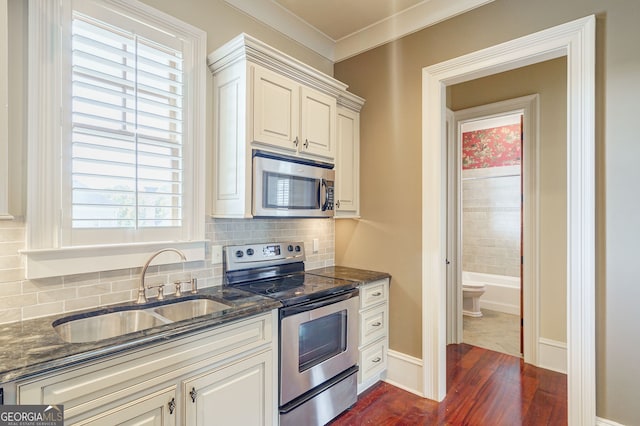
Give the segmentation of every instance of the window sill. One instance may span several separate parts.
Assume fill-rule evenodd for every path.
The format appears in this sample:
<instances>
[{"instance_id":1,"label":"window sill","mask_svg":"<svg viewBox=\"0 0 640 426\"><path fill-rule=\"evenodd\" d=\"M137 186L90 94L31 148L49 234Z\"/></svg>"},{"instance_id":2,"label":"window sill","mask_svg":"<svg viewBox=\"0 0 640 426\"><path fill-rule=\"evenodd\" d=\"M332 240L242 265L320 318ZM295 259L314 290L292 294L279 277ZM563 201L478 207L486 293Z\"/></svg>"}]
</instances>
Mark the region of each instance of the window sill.
<instances>
[{"instance_id":1,"label":"window sill","mask_svg":"<svg viewBox=\"0 0 640 426\"><path fill-rule=\"evenodd\" d=\"M21 250L20 253L25 256L26 264L26 279L36 279L85 273L142 267L152 254L161 249L171 247L183 251L188 262L205 260L205 241L191 241L189 242L166 242L95 246L84 246L54 249ZM162 255L152 263L155 265L177 263L181 260L176 256Z\"/></svg>"}]
</instances>

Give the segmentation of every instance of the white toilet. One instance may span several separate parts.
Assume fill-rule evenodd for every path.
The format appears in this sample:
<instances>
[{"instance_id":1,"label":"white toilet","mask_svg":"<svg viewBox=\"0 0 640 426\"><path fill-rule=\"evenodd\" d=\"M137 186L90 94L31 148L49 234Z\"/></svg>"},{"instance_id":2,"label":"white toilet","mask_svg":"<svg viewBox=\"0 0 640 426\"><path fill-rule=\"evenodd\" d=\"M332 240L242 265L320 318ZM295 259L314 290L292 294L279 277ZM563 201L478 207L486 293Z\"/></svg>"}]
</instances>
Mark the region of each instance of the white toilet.
<instances>
[{"instance_id":1,"label":"white toilet","mask_svg":"<svg viewBox=\"0 0 640 426\"><path fill-rule=\"evenodd\" d=\"M485 293L485 284L481 282L467 281L466 283L463 278L463 314L472 317L482 317L482 313L480 309L480 297Z\"/></svg>"}]
</instances>

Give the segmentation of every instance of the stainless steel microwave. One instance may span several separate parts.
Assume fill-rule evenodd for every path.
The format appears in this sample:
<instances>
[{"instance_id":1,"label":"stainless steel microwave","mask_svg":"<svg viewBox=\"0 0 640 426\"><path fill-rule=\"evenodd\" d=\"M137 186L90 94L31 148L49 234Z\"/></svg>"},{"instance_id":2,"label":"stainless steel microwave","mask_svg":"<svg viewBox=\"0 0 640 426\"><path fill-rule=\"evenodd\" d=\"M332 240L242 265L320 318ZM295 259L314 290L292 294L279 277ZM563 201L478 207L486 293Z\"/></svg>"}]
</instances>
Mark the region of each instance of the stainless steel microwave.
<instances>
[{"instance_id":1,"label":"stainless steel microwave","mask_svg":"<svg viewBox=\"0 0 640 426\"><path fill-rule=\"evenodd\" d=\"M258 150L253 150L253 189L252 212L254 217L334 217L334 175L333 164L281 155Z\"/></svg>"}]
</instances>

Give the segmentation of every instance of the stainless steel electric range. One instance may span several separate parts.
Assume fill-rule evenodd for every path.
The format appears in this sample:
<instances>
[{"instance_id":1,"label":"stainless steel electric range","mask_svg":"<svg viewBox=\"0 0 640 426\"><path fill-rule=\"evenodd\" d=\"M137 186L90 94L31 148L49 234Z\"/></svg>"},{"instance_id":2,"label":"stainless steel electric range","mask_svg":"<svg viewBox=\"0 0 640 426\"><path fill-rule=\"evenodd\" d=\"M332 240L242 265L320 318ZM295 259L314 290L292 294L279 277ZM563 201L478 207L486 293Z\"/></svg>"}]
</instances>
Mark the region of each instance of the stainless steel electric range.
<instances>
[{"instance_id":1,"label":"stainless steel electric range","mask_svg":"<svg viewBox=\"0 0 640 426\"><path fill-rule=\"evenodd\" d=\"M230 246L224 247L224 265L225 285L236 287L279 300L283 306L279 311L280 362L279 395L280 425L284 426L291 425L323 425L354 404L357 398L358 318L359 294L354 282L304 273L305 250L303 242L278 242Z\"/></svg>"}]
</instances>

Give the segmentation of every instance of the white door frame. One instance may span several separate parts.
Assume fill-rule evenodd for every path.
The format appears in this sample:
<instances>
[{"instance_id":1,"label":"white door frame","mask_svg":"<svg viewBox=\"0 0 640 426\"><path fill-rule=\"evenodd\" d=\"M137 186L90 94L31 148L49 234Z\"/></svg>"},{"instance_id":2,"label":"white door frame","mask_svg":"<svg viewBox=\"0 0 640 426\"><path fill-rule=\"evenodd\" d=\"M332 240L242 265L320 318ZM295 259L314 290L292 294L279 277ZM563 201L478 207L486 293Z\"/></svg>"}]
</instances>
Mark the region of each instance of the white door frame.
<instances>
[{"instance_id":1,"label":"white door frame","mask_svg":"<svg viewBox=\"0 0 640 426\"><path fill-rule=\"evenodd\" d=\"M422 321L423 394L428 398L440 401L446 396L446 245L446 140L445 127L446 86L564 56L567 58L567 313L568 425L595 425L595 157L595 19L593 15L424 68L422 76L423 99L422 110Z\"/></svg>"},{"instance_id":2,"label":"white door frame","mask_svg":"<svg viewBox=\"0 0 640 426\"><path fill-rule=\"evenodd\" d=\"M457 193L458 207L453 211L448 212L449 218L457 225L455 241L449 241L448 245L461 246L460 233L462 212L461 167L460 151L461 143L461 134L460 127L462 123L511 114L519 112L523 114L523 159L522 164L524 205L523 206L523 255L524 259L522 280L523 288L524 351L523 356L526 363L538 365L539 315L538 307L539 283L539 210L539 95L535 94L452 112L456 149L449 148L449 156L456 156L448 159L449 164L457 164L455 174L448 177L456 180L453 186ZM462 342L462 309L456 310L457 323L447 323L449 336L453 333L454 341ZM447 271L457 277L462 277L461 247L457 247L456 254ZM462 306L462 286L461 279L457 279L454 295L460 300L450 302L450 305ZM453 332L449 328L457 327ZM451 322L451 315L447 316Z\"/></svg>"}]
</instances>

